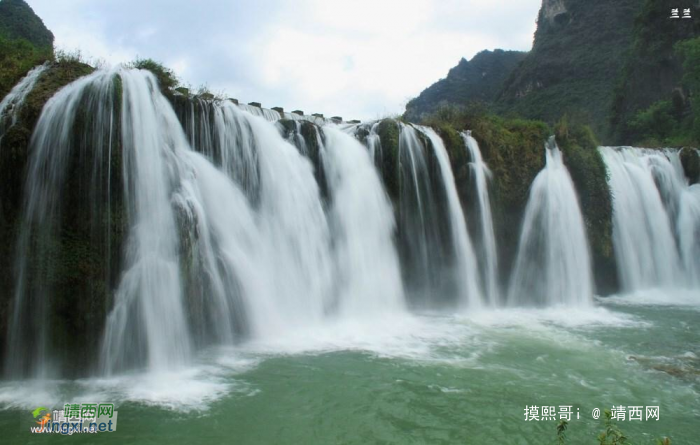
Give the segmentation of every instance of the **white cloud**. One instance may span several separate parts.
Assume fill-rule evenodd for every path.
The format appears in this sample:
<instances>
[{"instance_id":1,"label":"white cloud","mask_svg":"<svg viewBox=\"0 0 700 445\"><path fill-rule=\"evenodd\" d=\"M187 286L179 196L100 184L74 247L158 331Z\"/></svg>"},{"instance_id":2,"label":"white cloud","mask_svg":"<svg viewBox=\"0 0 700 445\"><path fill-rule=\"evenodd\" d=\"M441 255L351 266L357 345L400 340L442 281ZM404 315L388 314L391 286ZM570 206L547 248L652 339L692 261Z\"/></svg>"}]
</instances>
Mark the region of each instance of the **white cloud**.
<instances>
[{"instance_id":1,"label":"white cloud","mask_svg":"<svg viewBox=\"0 0 700 445\"><path fill-rule=\"evenodd\" d=\"M114 64L131 60L137 56L154 58L173 68L182 79L194 85L206 84L215 91L226 90L229 95L245 101L260 101L267 105L363 119L402 112L406 101L440 78L463 57L470 58L480 50L497 48L527 50L531 45L540 0L514 1L504 0L357 0L353 1L321 0L263 0L256 2L203 0L198 2L153 0L106 0L99 2L84 0L29 0L30 4L55 34L57 46L81 49L85 54Z\"/></svg>"}]
</instances>

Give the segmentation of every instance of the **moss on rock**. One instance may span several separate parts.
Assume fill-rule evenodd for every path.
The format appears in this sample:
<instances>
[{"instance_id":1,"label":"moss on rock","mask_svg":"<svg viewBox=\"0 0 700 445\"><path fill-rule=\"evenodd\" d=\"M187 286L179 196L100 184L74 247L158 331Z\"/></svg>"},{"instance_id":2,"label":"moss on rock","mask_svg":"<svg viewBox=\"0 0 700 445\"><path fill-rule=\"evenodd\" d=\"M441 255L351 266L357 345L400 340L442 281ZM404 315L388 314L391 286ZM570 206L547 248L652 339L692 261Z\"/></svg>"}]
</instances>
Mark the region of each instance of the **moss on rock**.
<instances>
[{"instance_id":1,"label":"moss on rock","mask_svg":"<svg viewBox=\"0 0 700 445\"><path fill-rule=\"evenodd\" d=\"M392 202L397 203L400 196L400 181L399 158L399 138L400 130L398 122L392 119L385 119L379 123L376 131L381 140L383 155L381 172L386 190Z\"/></svg>"},{"instance_id":2,"label":"moss on rock","mask_svg":"<svg viewBox=\"0 0 700 445\"><path fill-rule=\"evenodd\" d=\"M698 153L697 149L685 147L680 150L680 158L686 178L687 178L690 184L697 184L700 180L700 153Z\"/></svg>"},{"instance_id":3,"label":"moss on rock","mask_svg":"<svg viewBox=\"0 0 700 445\"><path fill-rule=\"evenodd\" d=\"M612 240L612 204L611 195L608 183L608 174L607 169L598 149L598 143L590 127L578 124L571 124L565 116L555 127L555 134L558 144L564 155L564 161L570 173L578 194L586 226L589 243L591 251L598 292L609 293L614 291L618 287L617 275Z\"/></svg>"}]
</instances>

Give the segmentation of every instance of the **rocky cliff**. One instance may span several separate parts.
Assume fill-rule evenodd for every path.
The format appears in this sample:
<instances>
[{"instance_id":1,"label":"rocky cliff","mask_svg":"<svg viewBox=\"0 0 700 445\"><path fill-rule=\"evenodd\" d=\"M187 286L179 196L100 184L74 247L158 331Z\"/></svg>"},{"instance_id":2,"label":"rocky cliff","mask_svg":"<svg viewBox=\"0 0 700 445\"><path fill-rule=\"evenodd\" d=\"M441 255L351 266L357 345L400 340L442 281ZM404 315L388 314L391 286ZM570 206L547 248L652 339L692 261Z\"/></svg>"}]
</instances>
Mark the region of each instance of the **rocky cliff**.
<instances>
[{"instance_id":1,"label":"rocky cliff","mask_svg":"<svg viewBox=\"0 0 700 445\"><path fill-rule=\"evenodd\" d=\"M433 112L442 104L468 105L473 102L492 103L501 89L505 80L525 57L527 52L496 50L494 51L483 51L474 56L471 60L461 59L458 65L450 70L447 77L436 82L407 104L405 117L412 121L419 121L425 116Z\"/></svg>"},{"instance_id":2,"label":"rocky cliff","mask_svg":"<svg viewBox=\"0 0 700 445\"><path fill-rule=\"evenodd\" d=\"M632 41L634 18L644 0L621 0L613 2L606 0L544 0L539 15L533 48L520 66L511 74L497 100L497 108L501 113L514 112L524 117L554 122L567 113L592 124L597 133L604 134L607 129L609 110L614 89L624 63L624 56Z\"/></svg>"}]
</instances>

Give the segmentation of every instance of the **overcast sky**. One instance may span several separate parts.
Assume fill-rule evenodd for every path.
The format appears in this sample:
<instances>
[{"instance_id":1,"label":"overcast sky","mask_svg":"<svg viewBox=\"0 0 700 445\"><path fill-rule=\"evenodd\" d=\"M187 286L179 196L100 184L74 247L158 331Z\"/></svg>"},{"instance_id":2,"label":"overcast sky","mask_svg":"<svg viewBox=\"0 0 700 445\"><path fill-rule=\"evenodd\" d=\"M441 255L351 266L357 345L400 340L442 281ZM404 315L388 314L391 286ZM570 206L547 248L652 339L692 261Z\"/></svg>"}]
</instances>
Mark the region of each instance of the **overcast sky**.
<instances>
[{"instance_id":1,"label":"overcast sky","mask_svg":"<svg viewBox=\"0 0 700 445\"><path fill-rule=\"evenodd\" d=\"M301 109L309 114L315 112L352 118L367 119L402 113L406 102L446 74L463 57L468 59L481 50L498 48L524 50L531 48L540 0L230 0L26 0L55 36L57 47L68 50L80 49L84 55L115 65L138 57L155 59L174 69L182 82L195 88L205 83L212 91L222 92L243 102L258 101L266 107L283 106L286 110Z\"/></svg>"}]
</instances>

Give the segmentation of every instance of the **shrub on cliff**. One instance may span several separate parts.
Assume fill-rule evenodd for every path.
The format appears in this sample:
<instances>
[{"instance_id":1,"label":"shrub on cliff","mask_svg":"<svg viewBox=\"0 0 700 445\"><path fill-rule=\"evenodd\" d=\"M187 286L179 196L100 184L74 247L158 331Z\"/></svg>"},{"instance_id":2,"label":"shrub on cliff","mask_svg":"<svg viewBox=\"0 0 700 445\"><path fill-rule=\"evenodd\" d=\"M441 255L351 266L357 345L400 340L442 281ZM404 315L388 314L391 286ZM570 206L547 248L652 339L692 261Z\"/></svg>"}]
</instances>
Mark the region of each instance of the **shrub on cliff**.
<instances>
[{"instance_id":1,"label":"shrub on cliff","mask_svg":"<svg viewBox=\"0 0 700 445\"><path fill-rule=\"evenodd\" d=\"M164 65L151 59L137 59L126 66L131 68L147 70L154 74L158 81L159 85L162 90L169 90L179 86L179 81L173 70L164 66Z\"/></svg>"}]
</instances>

